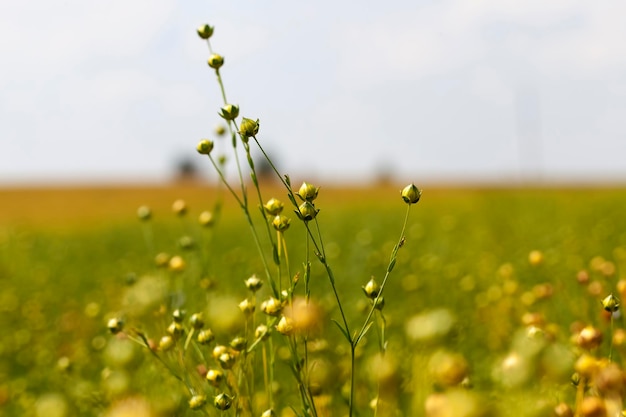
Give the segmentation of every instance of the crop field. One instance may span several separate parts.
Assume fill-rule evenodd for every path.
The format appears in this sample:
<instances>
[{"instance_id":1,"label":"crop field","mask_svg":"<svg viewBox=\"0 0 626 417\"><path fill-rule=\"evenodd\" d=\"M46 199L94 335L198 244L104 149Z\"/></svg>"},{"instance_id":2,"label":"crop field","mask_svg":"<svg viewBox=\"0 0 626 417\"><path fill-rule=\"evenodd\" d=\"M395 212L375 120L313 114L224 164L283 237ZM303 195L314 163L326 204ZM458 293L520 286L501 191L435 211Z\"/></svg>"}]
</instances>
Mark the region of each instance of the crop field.
<instances>
[{"instance_id":1,"label":"crop field","mask_svg":"<svg viewBox=\"0 0 626 417\"><path fill-rule=\"evenodd\" d=\"M305 415L332 416L478 416L607 415L622 411L626 338L619 300L626 296L626 190L621 188L507 189L424 188L420 201L413 205L404 231L401 235L407 205L400 197L401 184L349 189L322 185L314 207L320 210L313 222L324 247L324 265L311 247L304 224L289 207L287 193L278 185L262 189L264 202L273 196L285 202L284 215L292 220L282 239L273 231L267 233L255 194L250 193L250 214L260 242L261 251L237 202L222 189L185 184L160 187L0 189L0 415L13 416L282 416ZM355 348L351 367L351 345L341 326L355 335L364 323L373 323ZM370 279L380 285L391 269L383 294L372 296ZM266 264L279 278L276 293L266 277ZM266 302L275 293L282 301L276 315ZM281 242L278 265L269 239ZM177 198L186 201L183 207L171 208ZM325 267L331 266L334 286ZM198 220L204 210L212 217ZM389 266L395 248L398 258Z\"/></svg>"}]
</instances>

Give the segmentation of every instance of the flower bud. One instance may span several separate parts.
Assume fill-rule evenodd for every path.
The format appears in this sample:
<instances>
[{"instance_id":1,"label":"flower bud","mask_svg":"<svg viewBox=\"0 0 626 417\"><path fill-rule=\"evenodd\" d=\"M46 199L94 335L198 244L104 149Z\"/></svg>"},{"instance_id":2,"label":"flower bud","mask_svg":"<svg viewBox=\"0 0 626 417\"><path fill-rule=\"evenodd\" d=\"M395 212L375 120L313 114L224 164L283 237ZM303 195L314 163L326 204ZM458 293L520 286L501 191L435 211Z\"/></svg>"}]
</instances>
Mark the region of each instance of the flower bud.
<instances>
[{"instance_id":1,"label":"flower bud","mask_svg":"<svg viewBox=\"0 0 626 417\"><path fill-rule=\"evenodd\" d=\"M381 296L371 301L375 303L374 308L380 311L382 311L385 305L385 302L384 297Z\"/></svg>"},{"instance_id":2,"label":"flower bud","mask_svg":"<svg viewBox=\"0 0 626 417\"><path fill-rule=\"evenodd\" d=\"M261 415L261 417L276 417L276 414L273 409L267 409L269 410L265 410Z\"/></svg>"},{"instance_id":3,"label":"flower bud","mask_svg":"<svg viewBox=\"0 0 626 417\"><path fill-rule=\"evenodd\" d=\"M186 263L182 257L180 256L173 256L169 261L169 269L175 272L180 272L184 271L186 267Z\"/></svg>"},{"instance_id":4,"label":"flower bud","mask_svg":"<svg viewBox=\"0 0 626 417\"><path fill-rule=\"evenodd\" d=\"M579 346L584 349L589 350L599 347L602 341L602 333L597 329L592 326L587 326L581 330L578 336L576 341Z\"/></svg>"},{"instance_id":5,"label":"flower bud","mask_svg":"<svg viewBox=\"0 0 626 417\"><path fill-rule=\"evenodd\" d=\"M235 355L229 352L225 352L227 353L222 353L217 359L218 362L222 368L227 370L232 368L234 366L236 359Z\"/></svg>"},{"instance_id":6,"label":"flower bud","mask_svg":"<svg viewBox=\"0 0 626 417\"><path fill-rule=\"evenodd\" d=\"M537 266L543 263L544 259L544 256L542 252L538 250L534 250L529 253L528 257L529 263L533 266Z\"/></svg>"},{"instance_id":7,"label":"flower bud","mask_svg":"<svg viewBox=\"0 0 626 417\"><path fill-rule=\"evenodd\" d=\"M363 290L366 296L371 299L375 299L378 295L380 291L380 287L378 283L375 281L374 277L372 277L365 286L362 287Z\"/></svg>"},{"instance_id":8,"label":"flower bud","mask_svg":"<svg viewBox=\"0 0 626 417\"><path fill-rule=\"evenodd\" d=\"M297 194L302 200L306 201L311 202L316 199L319 191L319 187L316 187L313 185L303 182Z\"/></svg>"},{"instance_id":9,"label":"flower bud","mask_svg":"<svg viewBox=\"0 0 626 417\"><path fill-rule=\"evenodd\" d=\"M297 211L295 211L296 215L301 219L299 220L308 221L313 220L319 212L311 202L306 201L300 205Z\"/></svg>"},{"instance_id":10,"label":"flower bud","mask_svg":"<svg viewBox=\"0 0 626 417\"><path fill-rule=\"evenodd\" d=\"M173 204L172 207L173 212L178 216L182 216L186 214L188 209L187 205L185 201L181 199L177 199Z\"/></svg>"},{"instance_id":11,"label":"flower bud","mask_svg":"<svg viewBox=\"0 0 626 417\"><path fill-rule=\"evenodd\" d=\"M172 312L172 317L175 323L182 323L186 315L186 311L181 309L177 309Z\"/></svg>"},{"instance_id":12,"label":"flower bud","mask_svg":"<svg viewBox=\"0 0 626 417\"><path fill-rule=\"evenodd\" d=\"M170 257L170 255L164 252L160 252L162 253L158 253L155 257L155 264L159 267L163 268L169 265Z\"/></svg>"},{"instance_id":13,"label":"flower bud","mask_svg":"<svg viewBox=\"0 0 626 417\"><path fill-rule=\"evenodd\" d=\"M224 379L224 372L218 369L211 369L207 371L206 378L207 382L211 385L217 388Z\"/></svg>"},{"instance_id":14,"label":"flower bud","mask_svg":"<svg viewBox=\"0 0 626 417\"><path fill-rule=\"evenodd\" d=\"M221 55L217 54L213 54L209 57L208 61L208 65L212 68L216 70L218 70L224 63L224 59Z\"/></svg>"},{"instance_id":15,"label":"flower bud","mask_svg":"<svg viewBox=\"0 0 626 417\"><path fill-rule=\"evenodd\" d=\"M281 302L274 297L270 297L269 299L261 303L261 311L266 314L270 316L277 317L281 312L283 307Z\"/></svg>"},{"instance_id":16,"label":"flower bud","mask_svg":"<svg viewBox=\"0 0 626 417\"><path fill-rule=\"evenodd\" d=\"M151 209L147 206L140 206L137 211L138 218L142 221L146 221L151 219L152 215Z\"/></svg>"},{"instance_id":17,"label":"flower bud","mask_svg":"<svg viewBox=\"0 0 626 417\"><path fill-rule=\"evenodd\" d=\"M215 127L215 134L218 136L223 136L226 132L226 128L221 124L220 124Z\"/></svg>"},{"instance_id":18,"label":"flower bud","mask_svg":"<svg viewBox=\"0 0 626 417\"><path fill-rule=\"evenodd\" d=\"M619 308L620 304L619 300L612 294L610 294L610 295L603 299L602 301L602 305L605 310L612 313L616 312Z\"/></svg>"},{"instance_id":19,"label":"flower bud","mask_svg":"<svg viewBox=\"0 0 626 417\"><path fill-rule=\"evenodd\" d=\"M204 406L206 402L206 397L202 395L195 395L188 401L189 407L193 410L197 410Z\"/></svg>"},{"instance_id":20,"label":"flower bud","mask_svg":"<svg viewBox=\"0 0 626 417\"><path fill-rule=\"evenodd\" d=\"M284 335L288 335L292 334L294 330L294 326L293 321L290 317L282 316L279 322L276 326L276 329L280 334Z\"/></svg>"},{"instance_id":21,"label":"flower bud","mask_svg":"<svg viewBox=\"0 0 626 417\"><path fill-rule=\"evenodd\" d=\"M413 204L417 203L420 199L422 191L413 184L410 184L403 189L401 193L402 198L405 203L409 204Z\"/></svg>"},{"instance_id":22,"label":"flower bud","mask_svg":"<svg viewBox=\"0 0 626 417\"><path fill-rule=\"evenodd\" d=\"M205 323L203 317L202 313L194 313L190 318L190 323L194 329L199 330L203 328Z\"/></svg>"},{"instance_id":23,"label":"flower bud","mask_svg":"<svg viewBox=\"0 0 626 417\"><path fill-rule=\"evenodd\" d=\"M211 342L215 339L213 332L209 329L204 329L198 333L197 339L198 343L203 344L207 344Z\"/></svg>"},{"instance_id":24,"label":"flower bud","mask_svg":"<svg viewBox=\"0 0 626 417\"><path fill-rule=\"evenodd\" d=\"M263 206L267 214L272 215L270 216L275 216L279 215L282 211L284 207L284 204L279 200L275 198L271 198L271 199L267 201L265 205Z\"/></svg>"},{"instance_id":25,"label":"flower bud","mask_svg":"<svg viewBox=\"0 0 626 417\"><path fill-rule=\"evenodd\" d=\"M205 155L209 155L213 149L214 147L214 142L208 139L202 139L198 144L196 149L199 154Z\"/></svg>"},{"instance_id":26,"label":"flower bud","mask_svg":"<svg viewBox=\"0 0 626 417\"><path fill-rule=\"evenodd\" d=\"M167 329L167 333L171 335L172 337L177 338L183 335L185 331L183 326L179 323L174 321L169 325Z\"/></svg>"},{"instance_id":27,"label":"flower bud","mask_svg":"<svg viewBox=\"0 0 626 417\"><path fill-rule=\"evenodd\" d=\"M287 230L289 228L290 224L290 219L285 216L281 215L276 215L278 216L275 216L272 222L273 227L278 231L283 232Z\"/></svg>"},{"instance_id":28,"label":"flower bud","mask_svg":"<svg viewBox=\"0 0 626 417\"><path fill-rule=\"evenodd\" d=\"M175 341L172 336L168 335L162 336L159 342L159 350L163 351L167 351L174 347Z\"/></svg>"},{"instance_id":29,"label":"flower bud","mask_svg":"<svg viewBox=\"0 0 626 417\"><path fill-rule=\"evenodd\" d=\"M213 358L217 360L223 353L227 353L229 351L228 347L227 347L223 345L219 345L215 346L212 352L212 354Z\"/></svg>"},{"instance_id":30,"label":"flower bud","mask_svg":"<svg viewBox=\"0 0 626 417\"><path fill-rule=\"evenodd\" d=\"M269 329L266 325L262 324L255 329L255 338L257 339L266 340L269 336Z\"/></svg>"},{"instance_id":31,"label":"flower bud","mask_svg":"<svg viewBox=\"0 0 626 417\"><path fill-rule=\"evenodd\" d=\"M197 33L200 38L205 39L209 39L212 35L214 31L214 27L211 26L207 24L204 24L197 28Z\"/></svg>"},{"instance_id":32,"label":"flower bud","mask_svg":"<svg viewBox=\"0 0 626 417\"><path fill-rule=\"evenodd\" d=\"M123 330L124 324L123 320L119 318L111 318L107 323L107 327L109 331L113 334L117 334Z\"/></svg>"},{"instance_id":33,"label":"flower bud","mask_svg":"<svg viewBox=\"0 0 626 417\"><path fill-rule=\"evenodd\" d=\"M239 108L237 105L227 104L220 108L220 110L219 115L226 120L233 120L237 118L239 114Z\"/></svg>"},{"instance_id":34,"label":"flower bud","mask_svg":"<svg viewBox=\"0 0 626 417\"><path fill-rule=\"evenodd\" d=\"M249 137L254 137L258 134L259 128L259 120L255 120L249 119L244 117L241 122L240 127L239 133L243 141L247 142Z\"/></svg>"},{"instance_id":35,"label":"flower bud","mask_svg":"<svg viewBox=\"0 0 626 417\"><path fill-rule=\"evenodd\" d=\"M226 410L230 408L232 404L232 398L227 395L228 394L222 393L217 395L214 399L214 405L217 409L222 411Z\"/></svg>"},{"instance_id":36,"label":"flower bud","mask_svg":"<svg viewBox=\"0 0 626 417\"><path fill-rule=\"evenodd\" d=\"M248 317L253 314L255 310L255 306L254 302L246 298L241 302L238 305L243 314L247 317Z\"/></svg>"},{"instance_id":37,"label":"flower bud","mask_svg":"<svg viewBox=\"0 0 626 417\"><path fill-rule=\"evenodd\" d=\"M245 286L246 284L247 289L255 293L262 287L263 283L256 275L253 275L245 281Z\"/></svg>"},{"instance_id":38,"label":"flower bud","mask_svg":"<svg viewBox=\"0 0 626 417\"><path fill-rule=\"evenodd\" d=\"M199 218L199 222L202 226L207 227L209 227L213 225L215 220L213 214L209 211L204 211L200 214Z\"/></svg>"},{"instance_id":39,"label":"flower bud","mask_svg":"<svg viewBox=\"0 0 626 417\"><path fill-rule=\"evenodd\" d=\"M245 350L247 346L247 341L245 338L238 336L231 340L230 344L231 348L238 352Z\"/></svg>"}]
</instances>

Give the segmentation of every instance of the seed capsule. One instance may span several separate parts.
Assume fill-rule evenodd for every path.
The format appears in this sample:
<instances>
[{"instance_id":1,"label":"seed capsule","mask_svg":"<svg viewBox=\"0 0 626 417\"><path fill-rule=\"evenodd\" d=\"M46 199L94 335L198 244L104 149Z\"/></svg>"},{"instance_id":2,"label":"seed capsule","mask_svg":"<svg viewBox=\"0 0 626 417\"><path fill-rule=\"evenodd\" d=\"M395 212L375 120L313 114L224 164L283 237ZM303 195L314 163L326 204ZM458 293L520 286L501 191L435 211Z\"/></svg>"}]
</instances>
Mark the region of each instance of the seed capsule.
<instances>
[{"instance_id":1,"label":"seed capsule","mask_svg":"<svg viewBox=\"0 0 626 417\"><path fill-rule=\"evenodd\" d=\"M401 193L402 198L405 203L409 204L413 204L417 203L420 199L422 191L415 186L414 184L410 184L403 189Z\"/></svg>"},{"instance_id":2,"label":"seed capsule","mask_svg":"<svg viewBox=\"0 0 626 417\"><path fill-rule=\"evenodd\" d=\"M237 118L239 114L239 107L236 105L231 104L227 104L220 108L220 110L219 115L226 120L233 120Z\"/></svg>"},{"instance_id":3,"label":"seed capsule","mask_svg":"<svg viewBox=\"0 0 626 417\"><path fill-rule=\"evenodd\" d=\"M232 398L227 395L228 394L222 393L216 396L214 400L214 405L217 409L222 411L226 410L230 408L232 404Z\"/></svg>"},{"instance_id":4,"label":"seed capsule","mask_svg":"<svg viewBox=\"0 0 626 417\"><path fill-rule=\"evenodd\" d=\"M119 318L111 318L107 323L107 327L109 331L113 334L117 334L123 330L124 324L123 320Z\"/></svg>"},{"instance_id":5,"label":"seed capsule","mask_svg":"<svg viewBox=\"0 0 626 417\"><path fill-rule=\"evenodd\" d=\"M221 55L217 54L213 54L209 57L208 61L208 65L212 68L218 70L224 63L224 59Z\"/></svg>"},{"instance_id":6,"label":"seed capsule","mask_svg":"<svg viewBox=\"0 0 626 417\"><path fill-rule=\"evenodd\" d=\"M311 202L317 198L319 190L319 187L315 187L314 185L303 182L297 194L301 199L306 201Z\"/></svg>"},{"instance_id":7,"label":"seed capsule","mask_svg":"<svg viewBox=\"0 0 626 417\"><path fill-rule=\"evenodd\" d=\"M197 28L197 33L200 38L205 39L209 39L212 35L214 31L214 27L211 26L207 24L204 24Z\"/></svg>"},{"instance_id":8,"label":"seed capsule","mask_svg":"<svg viewBox=\"0 0 626 417\"><path fill-rule=\"evenodd\" d=\"M268 200L264 206L265 211L270 215L275 216L279 215L282 211L284 207L284 204L279 200L275 198L270 198L272 199Z\"/></svg>"},{"instance_id":9,"label":"seed capsule","mask_svg":"<svg viewBox=\"0 0 626 417\"><path fill-rule=\"evenodd\" d=\"M612 313L616 312L619 308L620 307L620 303L618 299L612 294L610 294L610 295L603 299L602 302L603 308L607 311Z\"/></svg>"},{"instance_id":10,"label":"seed capsule","mask_svg":"<svg viewBox=\"0 0 626 417\"><path fill-rule=\"evenodd\" d=\"M213 149L214 147L214 142L208 139L202 139L198 144L196 148L197 152L204 155L209 155Z\"/></svg>"}]
</instances>

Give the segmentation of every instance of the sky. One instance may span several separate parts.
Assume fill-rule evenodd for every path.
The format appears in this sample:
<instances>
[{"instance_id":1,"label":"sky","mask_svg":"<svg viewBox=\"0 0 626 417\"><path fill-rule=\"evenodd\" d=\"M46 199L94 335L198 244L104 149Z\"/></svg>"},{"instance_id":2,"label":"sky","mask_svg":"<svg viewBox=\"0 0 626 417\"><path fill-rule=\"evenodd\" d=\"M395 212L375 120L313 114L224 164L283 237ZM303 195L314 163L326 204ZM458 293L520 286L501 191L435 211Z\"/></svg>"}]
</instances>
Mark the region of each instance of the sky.
<instances>
[{"instance_id":1,"label":"sky","mask_svg":"<svg viewBox=\"0 0 626 417\"><path fill-rule=\"evenodd\" d=\"M284 172L295 178L313 178L324 182L366 183L383 175L416 182L522 182L527 181L626 182L626 24L626 3L615 0L596 2L572 0L482 0L331 1L301 2L287 1L109 0L105 2L32 0L0 3L0 185L26 184L165 181L172 177L179 160L191 160L205 173L210 172L208 161L194 151L200 138L215 139L218 152L227 152L227 141L215 136L221 97L214 72L207 66L208 47L196 34L196 27L207 22L216 28L210 44L226 61L221 70L229 102L240 105L242 116L260 120L259 140ZM229 173L235 168L230 154Z\"/></svg>"}]
</instances>

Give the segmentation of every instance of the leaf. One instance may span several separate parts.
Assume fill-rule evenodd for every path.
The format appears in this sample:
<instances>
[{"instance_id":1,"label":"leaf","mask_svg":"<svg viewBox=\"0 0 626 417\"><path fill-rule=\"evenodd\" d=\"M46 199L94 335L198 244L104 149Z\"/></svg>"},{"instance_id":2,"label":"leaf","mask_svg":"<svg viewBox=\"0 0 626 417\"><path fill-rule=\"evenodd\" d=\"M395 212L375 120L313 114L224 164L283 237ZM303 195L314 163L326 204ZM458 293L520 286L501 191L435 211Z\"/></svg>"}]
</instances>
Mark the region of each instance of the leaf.
<instances>
[{"instance_id":1,"label":"leaf","mask_svg":"<svg viewBox=\"0 0 626 417\"><path fill-rule=\"evenodd\" d=\"M358 335L354 343L355 347L357 345L360 341L366 334L372 326L374 322L372 321L370 321L365 327L362 332Z\"/></svg>"},{"instance_id":2,"label":"leaf","mask_svg":"<svg viewBox=\"0 0 626 417\"><path fill-rule=\"evenodd\" d=\"M395 266L396 262L396 258L394 257L391 261L389 265L388 264L387 272L391 272Z\"/></svg>"},{"instance_id":3,"label":"leaf","mask_svg":"<svg viewBox=\"0 0 626 417\"><path fill-rule=\"evenodd\" d=\"M332 322L337 325L337 326L346 339L351 345L352 343L352 341L349 334L347 332L342 326L341 324L334 319L331 319Z\"/></svg>"}]
</instances>

